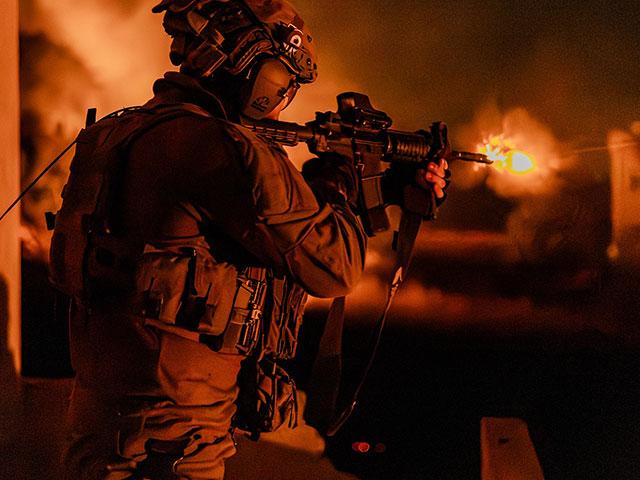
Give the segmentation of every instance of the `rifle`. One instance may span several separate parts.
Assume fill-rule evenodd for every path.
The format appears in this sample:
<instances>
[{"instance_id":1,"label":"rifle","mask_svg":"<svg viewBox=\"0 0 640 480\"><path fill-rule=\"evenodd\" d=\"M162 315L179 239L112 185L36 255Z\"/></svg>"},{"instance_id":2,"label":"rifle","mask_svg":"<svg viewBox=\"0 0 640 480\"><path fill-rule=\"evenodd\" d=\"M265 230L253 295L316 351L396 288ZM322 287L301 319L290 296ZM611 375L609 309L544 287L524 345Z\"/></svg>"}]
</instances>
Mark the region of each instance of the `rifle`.
<instances>
[{"instance_id":1,"label":"rifle","mask_svg":"<svg viewBox=\"0 0 640 480\"><path fill-rule=\"evenodd\" d=\"M304 141L312 154L336 153L353 159L360 182L358 211L366 233L370 236L389 229L389 220L385 210L388 204L383 194L391 181L393 195L402 208L402 218L394 239L394 246L397 256L384 310L377 319L371 340L370 355L359 381L351 391L340 396L340 362L330 361L341 356L340 340L344 318L344 297L335 299L330 311L312 376L321 381L319 406L315 408L320 415L313 422L329 436L335 435L354 410L360 392L373 363L391 303L405 277L422 220L435 218L436 199L432 191L425 191L413 185L416 169L425 168L429 162L439 158L489 164L494 163L487 156L478 153L451 151L447 136L447 126L441 122L434 122L428 131L406 132L390 129L393 120L385 113L374 109L367 95L353 92L338 94L338 112L316 113L316 119L303 125L280 121L243 119L242 124L258 135L281 145L292 146ZM331 418L326 418L326 413L338 413ZM326 364L333 365L327 372Z\"/></svg>"},{"instance_id":2,"label":"rifle","mask_svg":"<svg viewBox=\"0 0 640 480\"><path fill-rule=\"evenodd\" d=\"M384 184L398 171L404 171L406 179L414 179L412 174L416 168L425 168L431 160L444 156L448 161L457 160L487 164L493 163L487 156L477 153L454 151L448 150L447 126L441 122L434 122L428 131L408 132L390 129L393 120L385 113L373 108L367 95L353 92L338 94L338 112L317 112L315 120L308 122L304 125L267 119L259 120L244 118L241 123L258 135L285 146L294 146L302 142L306 143L311 153L316 155L333 152L353 159L360 180L360 195L358 208L365 231L370 236L389 229L389 221L385 210L388 205L383 197ZM429 201L413 200L417 193L411 190L404 193L404 207L428 218L435 211L433 198ZM391 164L391 168L385 168L385 163Z\"/></svg>"}]
</instances>

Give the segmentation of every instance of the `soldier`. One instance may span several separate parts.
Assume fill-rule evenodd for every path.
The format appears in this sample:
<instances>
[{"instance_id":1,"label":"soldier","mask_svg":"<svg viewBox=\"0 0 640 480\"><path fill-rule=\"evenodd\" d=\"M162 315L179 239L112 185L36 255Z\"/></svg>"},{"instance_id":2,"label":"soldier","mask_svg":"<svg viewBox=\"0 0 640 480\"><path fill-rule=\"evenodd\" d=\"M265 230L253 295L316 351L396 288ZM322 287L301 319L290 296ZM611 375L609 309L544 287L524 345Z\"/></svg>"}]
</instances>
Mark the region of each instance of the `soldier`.
<instances>
[{"instance_id":1,"label":"soldier","mask_svg":"<svg viewBox=\"0 0 640 480\"><path fill-rule=\"evenodd\" d=\"M283 149L238 126L241 116L275 119L292 100L301 84L314 82L317 70L313 39L299 15L284 0L164 0L152 10L165 13L164 28L173 39L170 56L181 72L170 72L154 84L154 97L141 108L128 109L111 115L81 132L52 241L51 276L54 284L74 298L71 314L72 358L77 375L69 410L70 436L64 460L69 479L223 479L224 461L236 451L229 431L236 408L241 361L255 358L254 371L285 387L290 384L272 360L293 357L306 294L329 298L346 295L360 278L364 262L366 236L351 207L357 196L357 179L351 162L336 156L323 158L306 178L291 165ZM259 416L244 422L271 429L294 413L291 392L284 387L285 397L260 399ZM416 182L442 199L446 164L444 160L418 176Z\"/></svg>"}]
</instances>

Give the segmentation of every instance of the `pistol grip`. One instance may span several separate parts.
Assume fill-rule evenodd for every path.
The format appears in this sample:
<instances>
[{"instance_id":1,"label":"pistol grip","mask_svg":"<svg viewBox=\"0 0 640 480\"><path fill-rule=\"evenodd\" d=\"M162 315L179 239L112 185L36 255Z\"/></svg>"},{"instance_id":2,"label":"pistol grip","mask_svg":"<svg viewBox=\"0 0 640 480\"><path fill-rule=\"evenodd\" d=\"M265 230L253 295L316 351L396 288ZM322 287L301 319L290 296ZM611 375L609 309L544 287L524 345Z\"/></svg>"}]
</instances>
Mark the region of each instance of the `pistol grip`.
<instances>
[{"instance_id":1,"label":"pistol grip","mask_svg":"<svg viewBox=\"0 0 640 480\"><path fill-rule=\"evenodd\" d=\"M423 189L414 185L408 185L404 187L403 196L403 209L407 211L421 216L427 220L434 220L436 216L437 207L435 194L432 189L426 190Z\"/></svg>"}]
</instances>

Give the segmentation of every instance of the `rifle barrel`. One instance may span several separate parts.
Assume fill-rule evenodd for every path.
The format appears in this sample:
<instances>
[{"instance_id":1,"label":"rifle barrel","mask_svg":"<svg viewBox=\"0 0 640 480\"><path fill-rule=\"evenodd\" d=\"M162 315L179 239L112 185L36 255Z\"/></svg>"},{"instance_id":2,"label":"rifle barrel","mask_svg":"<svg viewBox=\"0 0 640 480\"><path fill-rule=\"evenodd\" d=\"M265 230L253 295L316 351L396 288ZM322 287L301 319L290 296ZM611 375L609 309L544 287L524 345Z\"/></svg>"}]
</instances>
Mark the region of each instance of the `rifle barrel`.
<instances>
[{"instance_id":1,"label":"rifle barrel","mask_svg":"<svg viewBox=\"0 0 640 480\"><path fill-rule=\"evenodd\" d=\"M483 154L479 153L468 152L458 151L452 151L450 158L452 160L460 160L462 161L480 163L490 165L494 163L489 157Z\"/></svg>"},{"instance_id":2,"label":"rifle barrel","mask_svg":"<svg viewBox=\"0 0 640 480\"><path fill-rule=\"evenodd\" d=\"M242 125L258 135L263 135L276 142L286 146L295 146L301 142L305 142L314 138L315 133L312 127L291 122L286 122L268 119L256 120L246 118L242 118ZM483 154L470 152L456 151L452 151L450 157L451 160L458 160L485 164L490 165L494 162ZM397 135L405 132L393 132Z\"/></svg>"}]
</instances>

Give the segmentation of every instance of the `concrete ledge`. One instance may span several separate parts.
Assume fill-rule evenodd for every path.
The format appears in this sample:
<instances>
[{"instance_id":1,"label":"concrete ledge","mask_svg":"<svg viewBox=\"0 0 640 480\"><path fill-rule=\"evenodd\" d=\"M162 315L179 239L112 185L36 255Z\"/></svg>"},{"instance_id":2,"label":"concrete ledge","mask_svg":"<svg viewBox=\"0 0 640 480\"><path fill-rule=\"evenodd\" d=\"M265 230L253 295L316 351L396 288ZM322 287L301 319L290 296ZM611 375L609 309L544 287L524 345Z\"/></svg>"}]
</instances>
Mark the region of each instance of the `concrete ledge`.
<instances>
[{"instance_id":1,"label":"concrete ledge","mask_svg":"<svg viewBox=\"0 0 640 480\"><path fill-rule=\"evenodd\" d=\"M490 418L486 417L481 420L481 480L543 480L543 473L530 437L527 425L523 420L516 418Z\"/></svg>"}]
</instances>

